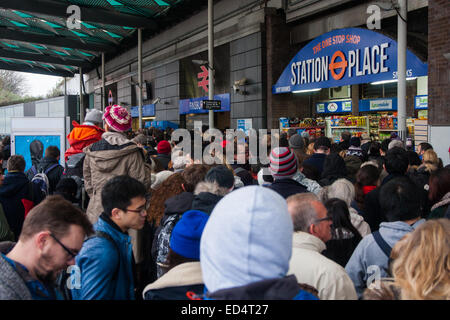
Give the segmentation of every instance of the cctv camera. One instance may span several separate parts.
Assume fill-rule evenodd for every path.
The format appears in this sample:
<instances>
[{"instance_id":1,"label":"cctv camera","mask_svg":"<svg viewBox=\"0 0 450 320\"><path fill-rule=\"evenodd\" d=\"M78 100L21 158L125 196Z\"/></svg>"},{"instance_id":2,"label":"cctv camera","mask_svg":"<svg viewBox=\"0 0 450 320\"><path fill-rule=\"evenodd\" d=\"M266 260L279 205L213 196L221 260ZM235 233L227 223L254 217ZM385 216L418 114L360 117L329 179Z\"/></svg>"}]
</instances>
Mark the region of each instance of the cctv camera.
<instances>
[{"instance_id":1,"label":"cctv camera","mask_svg":"<svg viewBox=\"0 0 450 320\"><path fill-rule=\"evenodd\" d=\"M156 104L160 102L161 100L160 96L159 98L158 96L157 98L153 100L152 104Z\"/></svg>"},{"instance_id":2,"label":"cctv camera","mask_svg":"<svg viewBox=\"0 0 450 320\"><path fill-rule=\"evenodd\" d=\"M238 93L240 90L239 86L235 84L234 83L233 88L234 93Z\"/></svg>"}]
</instances>

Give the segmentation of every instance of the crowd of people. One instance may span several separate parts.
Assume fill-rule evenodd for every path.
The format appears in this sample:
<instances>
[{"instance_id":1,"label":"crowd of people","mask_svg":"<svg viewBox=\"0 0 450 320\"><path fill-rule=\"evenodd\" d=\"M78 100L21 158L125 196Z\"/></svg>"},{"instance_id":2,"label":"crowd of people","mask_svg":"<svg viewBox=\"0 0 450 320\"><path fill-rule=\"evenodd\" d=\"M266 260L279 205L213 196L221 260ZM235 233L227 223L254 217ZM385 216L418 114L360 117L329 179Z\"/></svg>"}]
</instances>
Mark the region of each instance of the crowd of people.
<instances>
[{"instance_id":1,"label":"crowd of people","mask_svg":"<svg viewBox=\"0 0 450 320\"><path fill-rule=\"evenodd\" d=\"M415 152L394 134L380 143L363 134L360 138L344 132L338 144L325 137L316 137L290 130L279 135L277 144L267 138L268 165L255 161L247 142L225 135L221 141L208 141L204 127L200 133L204 135L202 152L213 142L234 147L233 161L214 151L211 155L220 163L206 164L180 148L180 139L171 139L172 129L163 130L152 128L131 131L131 114L124 108L114 104L103 112L93 109L87 114L82 124L73 121L73 129L68 136L70 148L64 152L65 167L60 165L60 150L55 146L44 147L38 139L30 144L31 166L28 171L23 155L11 155L9 137L2 141L2 173L0 183L0 299L67 300L222 300L277 299L288 300L358 300L450 299L450 166L445 167L429 143L421 143Z\"/></svg>"}]
</instances>

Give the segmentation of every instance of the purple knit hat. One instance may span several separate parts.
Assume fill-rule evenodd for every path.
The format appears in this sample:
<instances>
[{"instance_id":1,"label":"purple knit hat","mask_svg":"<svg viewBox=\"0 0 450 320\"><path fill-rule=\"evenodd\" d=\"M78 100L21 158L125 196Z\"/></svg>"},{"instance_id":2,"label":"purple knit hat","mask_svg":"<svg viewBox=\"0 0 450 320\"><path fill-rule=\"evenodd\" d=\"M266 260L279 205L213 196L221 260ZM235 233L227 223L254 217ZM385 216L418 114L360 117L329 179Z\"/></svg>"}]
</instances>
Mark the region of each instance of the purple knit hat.
<instances>
[{"instance_id":1,"label":"purple knit hat","mask_svg":"<svg viewBox=\"0 0 450 320\"><path fill-rule=\"evenodd\" d=\"M293 152L289 148L285 147L279 147L273 149L270 155L270 165L269 169L274 179L291 178L296 174L297 170L297 160Z\"/></svg>"},{"instance_id":2,"label":"purple knit hat","mask_svg":"<svg viewBox=\"0 0 450 320\"><path fill-rule=\"evenodd\" d=\"M106 108L102 119L106 122L108 126L112 128L115 131L119 132L123 132L128 131L131 127L131 123L132 119L130 114L127 109L121 106L117 105L113 105Z\"/></svg>"}]
</instances>

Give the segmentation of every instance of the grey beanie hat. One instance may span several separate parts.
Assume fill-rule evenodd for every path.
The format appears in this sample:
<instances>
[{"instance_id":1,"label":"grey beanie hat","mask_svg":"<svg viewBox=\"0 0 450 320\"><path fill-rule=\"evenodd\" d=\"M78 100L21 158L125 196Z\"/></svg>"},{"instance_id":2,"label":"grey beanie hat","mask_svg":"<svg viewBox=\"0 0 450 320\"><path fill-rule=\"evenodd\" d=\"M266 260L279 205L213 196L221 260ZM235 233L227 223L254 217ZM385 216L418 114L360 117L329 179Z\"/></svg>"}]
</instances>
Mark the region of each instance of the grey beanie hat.
<instances>
[{"instance_id":1,"label":"grey beanie hat","mask_svg":"<svg viewBox=\"0 0 450 320\"><path fill-rule=\"evenodd\" d=\"M84 121L86 122L101 123L99 124L103 123L102 117L103 115L102 111L101 111L97 109L91 109L86 115Z\"/></svg>"},{"instance_id":2,"label":"grey beanie hat","mask_svg":"<svg viewBox=\"0 0 450 320\"><path fill-rule=\"evenodd\" d=\"M302 149L305 147L305 143L303 137L302 137L298 134L294 134L289 140L289 147L292 149Z\"/></svg>"}]
</instances>

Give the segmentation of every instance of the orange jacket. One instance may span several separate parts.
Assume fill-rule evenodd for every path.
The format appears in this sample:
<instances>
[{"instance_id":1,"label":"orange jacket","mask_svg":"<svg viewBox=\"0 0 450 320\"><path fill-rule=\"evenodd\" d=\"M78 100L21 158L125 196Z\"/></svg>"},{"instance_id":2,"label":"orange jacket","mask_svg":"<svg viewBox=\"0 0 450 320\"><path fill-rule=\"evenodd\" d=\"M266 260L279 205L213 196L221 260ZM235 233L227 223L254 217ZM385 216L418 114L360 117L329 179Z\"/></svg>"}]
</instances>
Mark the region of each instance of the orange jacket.
<instances>
[{"instance_id":1,"label":"orange jacket","mask_svg":"<svg viewBox=\"0 0 450 320\"><path fill-rule=\"evenodd\" d=\"M68 134L67 138L71 147L65 152L65 160L67 161L68 157L75 154L83 152L83 148L92 144L100 140L102 135L105 131L97 126L87 125L79 125L75 120L71 122L74 127L74 129Z\"/></svg>"}]
</instances>

